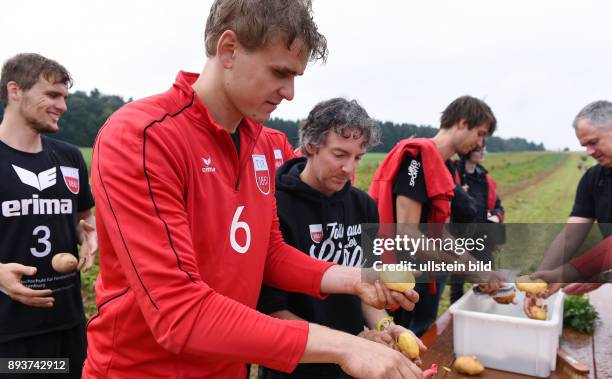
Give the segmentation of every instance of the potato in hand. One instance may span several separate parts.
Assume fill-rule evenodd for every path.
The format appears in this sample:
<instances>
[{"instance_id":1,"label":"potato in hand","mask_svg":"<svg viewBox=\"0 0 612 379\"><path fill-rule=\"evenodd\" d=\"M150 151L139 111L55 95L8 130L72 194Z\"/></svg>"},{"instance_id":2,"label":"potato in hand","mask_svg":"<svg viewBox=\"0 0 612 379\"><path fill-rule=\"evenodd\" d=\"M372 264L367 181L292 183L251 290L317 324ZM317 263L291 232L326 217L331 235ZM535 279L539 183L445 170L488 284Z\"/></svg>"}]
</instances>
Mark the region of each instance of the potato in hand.
<instances>
[{"instance_id":1,"label":"potato in hand","mask_svg":"<svg viewBox=\"0 0 612 379\"><path fill-rule=\"evenodd\" d=\"M411 272L407 271L382 271L380 276L385 285L388 289L400 292L404 292L407 290L412 290L415 286L416 281L414 276Z\"/></svg>"}]
</instances>

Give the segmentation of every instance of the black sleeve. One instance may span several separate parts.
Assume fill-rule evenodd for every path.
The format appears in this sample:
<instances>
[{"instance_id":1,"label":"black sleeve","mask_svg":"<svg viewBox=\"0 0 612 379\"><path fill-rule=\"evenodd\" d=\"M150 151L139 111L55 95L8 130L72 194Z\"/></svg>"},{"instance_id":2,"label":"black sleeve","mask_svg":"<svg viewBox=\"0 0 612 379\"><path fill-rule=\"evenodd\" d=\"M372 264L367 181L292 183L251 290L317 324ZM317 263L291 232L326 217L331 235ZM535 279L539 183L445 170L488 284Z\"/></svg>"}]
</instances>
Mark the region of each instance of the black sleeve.
<instances>
[{"instance_id":1,"label":"black sleeve","mask_svg":"<svg viewBox=\"0 0 612 379\"><path fill-rule=\"evenodd\" d=\"M265 314L270 314L275 312L289 309L289 298L290 294L287 292L276 288L263 285L261 291L258 301L257 310ZM279 212L279 228L285 242L292 246L292 239L290 235L290 229ZM277 201L279 198L278 193L277 195ZM278 207L278 200L277 205Z\"/></svg>"},{"instance_id":2,"label":"black sleeve","mask_svg":"<svg viewBox=\"0 0 612 379\"><path fill-rule=\"evenodd\" d=\"M475 222L477 217L478 209L475 199L466 192L460 185L456 185L454 189L454 196L451 205L451 214L453 222L460 223L466 223Z\"/></svg>"},{"instance_id":3,"label":"black sleeve","mask_svg":"<svg viewBox=\"0 0 612 379\"><path fill-rule=\"evenodd\" d=\"M426 203L428 198L426 188L423 169L420 154L415 157L406 156L398 172L398 176L395 182L393 191L395 195L403 195L421 203Z\"/></svg>"},{"instance_id":4,"label":"black sleeve","mask_svg":"<svg viewBox=\"0 0 612 379\"><path fill-rule=\"evenodd\" d=\"M366 193L364 193L366 203L367 217L368 223L372 223L375 224L379 223L379 215L377 206L374 200Z\"/></svg>"},{"instance_id":5,"label":"black sleeve","mask_svg":"<svg viewBox=\"0 0 612 379\"><path fill-rule=\"evenodd\" d=\"M493 213L494 215L503 216L505 213L505 211L502 205L501 204L501 200L498 195L497 197L496 195L495 209L494 207Z\"/></svg>"},{"instance_id":6,"label":"black sleeve","mask_svg":"<svg viewBox=\"0 0 612 379\"><path fill-rule=\"evenodd\" d=\"M590 170L589 169L582 177L577 188L574 204L570 216L589 218L595 218L595 212L593 180L590 178L596 173Z\"/></svg>"},{"instance_id":7,"label":"black sleeve","mask_svg":"<svg viewBox=\"0 0 612 379\"><path fill-rule=\"evenodd\" d=\"M78 155L77 157L78 161L79 179L80 187L78 197L78 212L85 211L94 207L94 202L89 182L89 177L87 167L81 152L77 149Z\"/></svg>"}]
</instances>

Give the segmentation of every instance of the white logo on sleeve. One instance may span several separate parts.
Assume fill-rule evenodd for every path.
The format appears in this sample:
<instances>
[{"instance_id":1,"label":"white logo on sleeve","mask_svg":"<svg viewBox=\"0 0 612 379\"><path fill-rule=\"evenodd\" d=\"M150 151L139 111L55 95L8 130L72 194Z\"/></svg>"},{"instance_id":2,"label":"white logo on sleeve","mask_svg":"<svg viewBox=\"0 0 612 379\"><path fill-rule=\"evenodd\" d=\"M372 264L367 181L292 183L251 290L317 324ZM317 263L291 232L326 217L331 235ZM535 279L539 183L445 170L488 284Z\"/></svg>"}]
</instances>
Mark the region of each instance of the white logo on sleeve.
<instances>
[{"instance_id":1,"label":"white logo on sleeve","mask_svg":"<svg viewBox=\"0 0 612 379\"><path fill-rule=\"evenodd\" d=\"M252 154L256 184L258 188L262 194L267 195L270 193L270 177L267 163L265 155Z\"/></svg>"},{"instance_id":2,"label":"white logo on sleeve","mask_svg":"<svg viewBox=\"0 0 612 379\"><path fill-rule=\"evenodd\" d=\"M37 175L33 172L19 167L15 165L11 165L14 169L22 183L35 188L40 191L42 191L47 188L51 187L56 184L56 167L53 167L47 170L43 171Z\"/></svg>"},{"instance_id":3,"label":"white logo on sleeve","mask_svg":"<svg viewBox=\"0 0 612 379\"><path fill-rule=\"evenodd\" d=\"M275 168L279 168L284 162L282 153L280 149L275 149L273 150L275 161Z\"/></svg>"},{"instance_id":4,"label":"white logo on sleeve","mask_svg":"<svg viewBox=\"0 0 612 379\"><path fill-rule=\"evenodd\" d=\"M414 187L415 185L415 181L418 175L419 169L421 165L417 160L413 160L410 165L408 169L408 174L410 177L410 186Z\"/></svg>"},{"instance_id":5,"label":"white logo on sleeve","mask_svg":"<svg viewBox=\"0 0 612 379\"><path fill-rule=\"evenodd\" d=\"M79 170L76 168L63 166L59 166L61 171L66 185L69 190L74 194L78 194L80 189L79 174Z\"/></svg>"}]
</instances>

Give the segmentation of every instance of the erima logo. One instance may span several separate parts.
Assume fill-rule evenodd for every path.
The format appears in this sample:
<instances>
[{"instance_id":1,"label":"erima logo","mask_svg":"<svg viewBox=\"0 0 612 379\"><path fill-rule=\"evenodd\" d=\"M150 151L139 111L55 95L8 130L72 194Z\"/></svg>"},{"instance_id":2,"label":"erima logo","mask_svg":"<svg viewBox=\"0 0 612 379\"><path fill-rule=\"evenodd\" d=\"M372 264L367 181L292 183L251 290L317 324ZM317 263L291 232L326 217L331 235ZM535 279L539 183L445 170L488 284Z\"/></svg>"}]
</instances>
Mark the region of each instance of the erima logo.
<instances>
[{"instance_id":1,"label":"erima logo","mask_svg":"<svg viewBox=\"0 0 612 379\"><path fill-rule=\"evenodd\" d=\"M204 165L201 170L204 173L213 173L217 170L216 169L215 167L211 167L212 163L212 159L210 156L207 158L202 157L202 161Z\"/></svg>"},{"instance_id":2,"label":"erima logo","mask_svg":"<svg viewBox=\"0 0 612 379\"><path fill-rule=\"evenodd\" d=\"M73 207L71 199L40 199L38 195L34 194L31 199L26 199L6 201L2 202L1 206L2 210L2 215L5 217L12 217L30 215L28 214L37 215L68 214L72 214Z\"/></svg>"},{"instance_id":3,"label":"erima logo","mask_svg":"<svg viewBox=\"0 0 612 379\"><path fill-rule=\"evenodd\" d=\"M40 191L42 191L47 188L51 187L56 184L56 167L43 171L37 175L33 172L19 167L15 165L12 165L20 180L25 184L35 188Z\"/></svg>"}]
</instances>

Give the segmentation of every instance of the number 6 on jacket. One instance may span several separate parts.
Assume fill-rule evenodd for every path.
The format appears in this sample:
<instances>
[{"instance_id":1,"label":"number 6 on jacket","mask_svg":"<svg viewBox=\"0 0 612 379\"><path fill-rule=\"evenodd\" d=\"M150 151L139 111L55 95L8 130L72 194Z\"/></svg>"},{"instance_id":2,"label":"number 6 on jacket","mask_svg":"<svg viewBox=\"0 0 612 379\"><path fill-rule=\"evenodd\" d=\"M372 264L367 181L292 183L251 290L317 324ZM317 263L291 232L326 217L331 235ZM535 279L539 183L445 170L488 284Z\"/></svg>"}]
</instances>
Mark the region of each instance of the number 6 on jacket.
<instances>
[{"instance_id":1,"label":"number 6 on jacket","mask_svg":"<svg viewBox=\"0 0 612 379\"><path fill-rule=\"evenodd\" d=\"M237 253L242 254L246 253L250 247L251 237L250 227L247 223L243 221L239 221L240 216L245 206L239 206L236 210L232 222L230 232L230 242L232 247ZM246 240L244 245L239 244L236 239L236 234L239 229L244 229L246 236Z\"/></svg>"}]
</instances>

